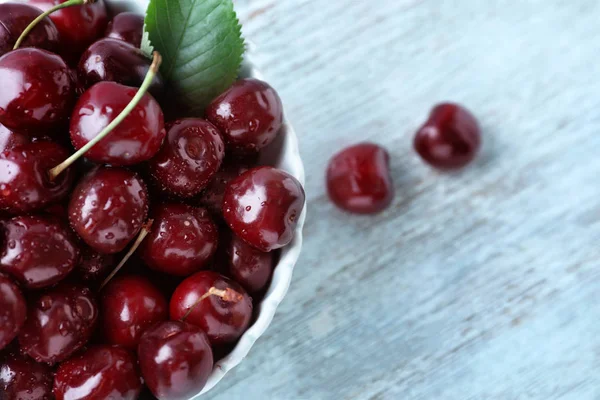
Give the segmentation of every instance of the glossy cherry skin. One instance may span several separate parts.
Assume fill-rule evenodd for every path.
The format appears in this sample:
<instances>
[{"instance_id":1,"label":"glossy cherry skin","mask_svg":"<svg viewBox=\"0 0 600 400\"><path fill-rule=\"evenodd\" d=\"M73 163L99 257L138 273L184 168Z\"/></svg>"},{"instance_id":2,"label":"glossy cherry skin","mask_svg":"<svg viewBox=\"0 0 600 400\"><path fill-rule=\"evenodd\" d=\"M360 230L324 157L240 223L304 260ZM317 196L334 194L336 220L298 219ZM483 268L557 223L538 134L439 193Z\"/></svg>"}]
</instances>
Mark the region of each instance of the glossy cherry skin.
<instances>
[{"instance_id":1,"label":"glossy cherry skin","mask_svg":"<svg viewBox=\"0 0 600 400\"><path fill-rule=\"evenodd\" d=\"M165 144L157 155L149 163L149 171L156 182L165 192L182 197L190 197L196 195L205 187L220 168L225 155L225 148L223 140L218 130L208 121L201 119L181 119L169 125Z\"/></svg>"},{"instance_id":2,"label":"glossy cherry skin","mask_svg":"<svg viewBox=\"0 0 600 400\"><path fill-rule=\"evenodd\" d=\"M97 163L104 163L116 166L130 166L150 159L159 151L166 134L164 126L164 118L161 108L151 95L145 94L140 102L125 119L102 140L86 152L86 158ZM73 145L76 149L80 149L98 134L117 117L130 102L137 93L137 89L112 82L100 82L88 89L79 99L73 111L70 124L70 134Z\"/></svg>"},{"instance_id":3,"label":"glossy cherry skin","mask_svg":"<svg viewBox=\"0 0 600 400\"><path fill-rule=\"evenodd\" d=\"M199 203L209 209L214 215L221 215L225 191L229 183L230 182L248 170L247 166L238 164L226 163L213 177L198 198Z\"/></svg>"},{"instance_id":4,"label":"glossy cherry skin","mask_svg":"<svg viewBox=\"0 0 600 400\"><path fill-rule=\"evenodd\" d=\"M29 24L43 12L37 8L27 4L14 2L9 2L0 4L0 56L12 50L20 35ZM60 38L56 25L47 17L40 21L32 31L25 38L20 47L32 47L41 48L53 52L58 51Z\"/></svg>"},{"instance_id":5,"label":"glossy cherry skin","mask_svg":"<svg viewBox=\"0 0 600 400\"><path fill-rule=\"evenodd\" d=\"M220 345L234 342L246 331L251 321L253 308L252 300L241 286L232 280L212 271L201 271L185 279L177 288L173 294L170 303L170 315L172 320L180 320L185 317L185 322L195 325L203 329L212 345ZM221 290L230 289L240 298L231 301L212 294L198 303L200 298L209 292L211 287Z\"/></svg>"},{"instance_id":6,"label":"glossy cherry skin","mask_svg":"<svg viewBox=\"0 0 600 400\"><path fill-rule=\"evenodd\" d=\"M88 88L101 81L113 81L127 86L140 87L145 78L151 64L152 60L146 57L139 48L117 39L105 38L94 43L85 51L80 60L78 68L78 74L81 82ZM154 96L160 97L164 89L164 82L159 72L154 78L153 82L149 90Z\"/></svg>"},{"instance_id":7,"label":"glossy cherry skin","mask_svg":"<svg viewBox=\"0 0 600 400\"><path fill-rule=\"evenodd\" d=\"M0 399L7 400L53 400L52 390L53 374L52 370L46 365L34 361L21 355L16 354L12 354L7 356L4 360L0 360Z\"/></svg>"},{"instance_id":8,"label":"glossy cherry skin","mask_svg":"<svg viewBox=\"0 0 600 400\"><path fill-rule=\"evenodd\" d=\"M0 274L0 350L7 346L17 335L19 331L22 327L26 319L27 311L25 300L19 288L7 277Z\"/></svg>"},{"instance_id":9,"label":"glossy cherry skin","mask_svg":"<svg viewBox=\"0 0 600 400\"><path fill-rule=\"evenodd\" d=\"M0 115L0 123L11 129L27 133L48 132L60 127L67 121L73 103L75 99L75 87L69 68L61 57L45 50L33 48L19 48L0 57Z\"/></svg>"},{"instance_id":10,"label":"glossy cherry skin","mask_svg":"<svg viewBox=\"0 0 600 400\"><path fill-rule=\"evenodd\" d=\"M76 62L83 51L92 43L97 39L102 36L108 23L108 14L103 0L98 0L91 4L68 7L52 13L50 17L58 29L60 34L62 55L70 62ZM68 0L28 0L28 3L44 11L48 10L56 5L66 2Z\"/></svg>"},{"instance_id":11,"label":"glossy cherry skin","mask_svg":"<svg viewBox=\"0 0 600 400\"><path fill-rule=\"evenodd\" d=\"M471 162L477 154L481 146L481 134L478 122L474 116L467 109L457 104L443 103L434 107L426 123L417 131L414 141L414 148L424 161L436 168L446 170L462 168Z\"/></svg>"},{"instance_id":12,"label":"glossy cherry skin","mask_svg":"<svg viewBox=\"0 0 600 400\"><path fill-rule=\"evenodd\" d=\"M106 37L117 39L128 43L137 48L140 48L143 34L144 19L143 15L131 12L123 12L118 14L112 19L107 28L105 34Z\"/></svg>"},{"instance_id":13,"label":"glossy cherry skin","mask_svg":"<svg viewBox=\"0 0 600 400\"><path fill-rule=\"evenodd\" d=\"M146 264L152 269L177 276L188 276L195 272L207 267L217 249L218 243L218 229L206 209L193 207L181 204L165 204L157 207L153 215L154 223L151 232L143 243L141 251L142 257Z\"/></svg>"},{"instance_id":14,"label":"glossy cherry skin","mask_svg":"<svg viewBox=\"0 0 600 400\"><path fill-rule=\"evenodd\" d=\"M0 125L0 152L3 152L7 150L11 150L16 147L30 142L29 138L26 136L12 131L1 124Z\"/></svg>"},{"instance_id":15,"label":"glossy cherry skin","mask_svg":"<svg viewBox=\"0 0 600 400\"><path fill-rule=\"evenodd\" d=\"M63 147L54 143L41 141L34 143L28 143L0 153L0 209L12 213L23 213L38 210L63 199L68 195L73 181L73 171L71 167L52 181L48 178L48 170L62 162L69 154Z\"/></svg>"},{"instance_id":16,"label":"glossy cherry skin","mask_svg":"<svg viewBox=\"0 0 600 400\"><path fill-rule=\"evenodd\" d=\"M74 274L76 274L80 280L90 285L100 284L102 279L104 279L117 264L117 262L114 255L110 254L105 254L99 253L92 249L84 245L81 252L81 262L75 267Z\"/></svg>"},{"instance_id":17,"label":"glossy cherry skin","mask_svg":"<svg viewBox=\"0 0 600 400\"><path fill-rule=\"evenodd\" d=\"M240 284L251 294L259 293L266 289L271 279L273 273L275 252L263 252L252 247L235 235L232 235L225 248L226 274Z\"/></svg>"},{"instance_id":18,"label":"glossy cherry skin","mask_svg":"<svg viewBox=\"0 0 600 400\"><path fill-rule=\"evenodd\" d=\"M263 81L249 78L240 80L235 83L224 93L215 99L206 110L206 118L216 126L223 134L228 147L235 152L255 152L268 145L277 137L283 122L283 109L280 97L274 89Z\"/></svg>"},{"instance_id":19,"label":"glossy cherry skin","mask_svg":"<svg viewBox=\"0 0 600 400\"><path fill-rule=\"evenodd\" d=\"M29 289L35 289L50 286L65 278L79 262L79 250L69 229L58 220L50 216L19 216L1 224L0 266L0 270L13 276Z\"/></svg>"},{"instance_id":20,"label":"glossy cherry skin","mask_svg":"<svg viewBox=\"0 0 600 400\"><path fill-rule=\"evenodd\" d=\"M88 288L78 285L63 283L47 291L40 293L29 302L27 320L18 337L21 350L37 361L52 364L63 361L85 345L93 333L98 315L98 308L92 293Z\"/></svg>"},{"instance_id":21,"label":"glossy cherry skin","mask_svg":"<svg viewBox=\"0 0 600 400\"><path fill-rule=\"evenodd\" d=\"M144 182L134 173L125 169L111 168L100 168L93 171L82 180L73 192L69 206L69 220L73 228L88 246L101 253L108 254L113 254L124 250L132 239L138 234L146 220L148 209L148 193Z\"/></svg>"},{"instance_id":22,"label":"glossy cherry skin","mask_svg":"<svg viewBox=\"0 0 600 400\"><path fill-rule=\"evenodd\" d=\"M389 153L383 148L373 143L361 143L345 149L331 158L328 166L326 180L329 197L335 205L344 210L358 214L374 214L382 211L390 205L394 197L394 189L389 170Z\"/></svg>"},{"instance_id":23,"label":"glossy cherry skin","mask_svg":"<svg viewBox=\"0 0 600 400\"><path fill-rule=\"evenodd\" d=\"M137 400L142 388L142 381L137 368L135 357L127 350L120 347L103 345L94 347L80 355L64 362L59 366L54 379L54 394L57 400L94 400L98 399Z\"/></svg>"},{"instance_id":24,"label":"glossy cherry skin","mask_svg":"<svg viewBox=\"0 0 600 400\"><path fill-rule=\"evenodd\" d=\"M230 182L226 190L223 203L223 216L234 233L254 247L265 252L271 251L285 246L292 241L297 223L305 203L305 195L303 187L298 180L286 172L272 167L257 167L246 172Z\"/></svg>"},{"instance_id":25,"label":"glossy cherry skin","mask_svg":"<svg viewBox=\"0 0 600 400\"><path fill-rule=\"evenodd\" d=\"M131 275L112 279L102 291L101 300L101 309L103 321L103 333L108 343L120 345L126 348L135 350L143 333L150 327L159 322L167 320L168 316L168 308L167 301L162 293L146 277Z\"/></svg>"},{"instance_id":26,"label":"glossy cherry skin","mask_svg":"<svg viewBox=\"0 0 600 400\"><path fill-rule=\"evenodd\" d=\"M138 351L139 364L146 384L153 394L160 400L186 400L200 392L206 383L213 367L213 353L206 335L200 328L180 321L167 321L159 324L149 330L142 336Z\"/></svg>"}]
</instances>

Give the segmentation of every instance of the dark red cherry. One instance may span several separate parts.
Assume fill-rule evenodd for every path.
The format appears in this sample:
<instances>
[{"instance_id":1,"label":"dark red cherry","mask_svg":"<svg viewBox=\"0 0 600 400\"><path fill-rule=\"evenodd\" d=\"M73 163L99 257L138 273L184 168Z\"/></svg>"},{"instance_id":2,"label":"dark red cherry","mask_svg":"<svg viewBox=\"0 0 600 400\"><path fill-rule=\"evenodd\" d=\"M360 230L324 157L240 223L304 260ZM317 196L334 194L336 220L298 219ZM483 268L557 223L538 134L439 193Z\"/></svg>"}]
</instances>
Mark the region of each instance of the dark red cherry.
<instances>
[{"instance_id":1,"label":"dark red cherry","mask_svg":"<svg viewBox=\"0 0 600 400\"><path fill-rule=\"evenodd\" d=\"M78 70L79 78L88 88L101 81L113 81L127 86L140 87L150 67L152 60L146 57L139 48L117 39L106 38L93 43L84 53L79 63ZM149 89L152 94L160 98L164 89L164 82L159 72L154 78L153 82Z\"/></svg>"},{"instance_id":2,"label":"dark red cherry","mask_svg":"<svg viewBox=\"0 0 600 400\"><path fill-rule=\"evenodd\" d=\"M26 136L12 131L1 124L0 125L0 152L3 152L7 150L11 150L16 147L30 142L29 138Z\"/></svg>"},{"instance_id":3,"label":"dark red cherry","mask_svg":"<svg viewBox=\"0 0 600 400\"><path fill-rule=\"evenodd\" d=\"M329 197L340 209L359 214L374 214L382 211L390 205L394 197L394 189L389 170L389 153L383 148L373 143L362 143L347 148L337 154L330 160L327 171L326 180Z\"/></svg>"},{"instance_id":4,"label":"dark red cherry","mask_svg":"<svg viewBox=\"0 0 600 400\"><path fill-rule=\"evenodd\" d=\"M52 364L65 360L86 344L93 332L98 315L98 309L91 291L83 286L64 283L39 294L29 302L27 320L18 337L21 348L24 352L37 361Z\"/></svg>"},{"instance_id":5,"label":"dark red cherry","mask_svg":"<svg viewBox=\"0 0 600 400\"><path fill-rule=\"evenodd\" d=\"M161 291L146 278L141 276L131 275L112 279L103 290L101 297L101 310L103 321L103 332L108 343L119 345L131 349L136 349L142 335L148 328L157 323L168 319L168 309L167 302Z\"/></svg>"},{"instance_id":6,"label":"dark red cherry","mask_svg":"<svg viewBox=\"0 0 600 400\"><path fill-rule=\"evenodd\" d=\"M274 140L279 132L283 122L283 109L281 101L276 91L265 82L251 78L241 80L233 84L231 88L214 100L206 110L206 118L214 124L223 134L228 147L235 152L255 152L266 146Z\"/></svg>"},{"instance_id":7,"label":"dark red cherry","mask_svg":"<svg viewBox=\"0 0 600 400\"><path fill-rule=\"evenodd\" d=\"M172 320L181 320L199 327L205 331L212 345L217 345L231 343L237 340L247 329L251 321L253 308L252 300L241 286L232 280L212 271L201 271L185 279L177 288L173 294L170 303L170 315Z\"/></svg>"},{"instance_id":8,"label":"dark red cherry","mask_svg":"<svg viewBox=\"0 0 600 400\"><path fill-rule=\"evenodd\" d=\"M226 274L240 284L251 294L255 294L263 291L268 286L273 272L275 252L263 252L252 247L235 235L232 235L225 248L225 266Z\"/></svg>"},{"instance_id":9,"label":"dark red cherry","mask_svg":"<svg viewBox=\"0 0 600 400\"><path fill-rule=\"evenodd\" d=\"M236 178L248 170L247 166L238 164L226 163L213 177L199 197L199 203L208 208L214 215L221 215L224 195L229 182Z\"/></svg>"},{"instance_id":10,"label":"dark red cherry","mask_svg":"<svg viewBox=\"0 0 600 400\"><path fill-rule=\"evenodd\" d=\"M58 128L67 121L73 103L75 99L75 89L69 68L61 57L45 50L33 48L21 48L6 54L0 58L0 122L7 127L21 132L36 133L42 132L49 133Z\"/></svg>"},{"instance_id":11,"label":"dark red cherry","mask_svg":"<svg viewBox=\"0 0 600 400\"><path fill-rule=\"evenodd\" d=\"M73 192L69 206L69 219L72 227L86 243L96 251L107 254L117 253L125 249L130 241L138 234L146 219L148 211L148 193L144 182L134 173L125 169L111 168L100 168L93 171L80 182Z\"/></svg>"},{"instance_id":12,"label":"dark red cherry","mask_svg":"<svg viewBox=\"0 0 600 400\"><path fill-rule=\"evenodd\" d=\"M112 19L107 28L105 34L106 37L117 39L128 43L140 49L143 33L144 19L143 15L131 12L123 12L118 14Z\"/></svg>"},{"instance_id":13,"label":"dark red cherry","mask_svg":"<svg viewBox=\"0 0 600 400\"><path fill-rule=\"evenodd\" d=\"M218 229L206 209L193 207L181 204L165 204L157 207L153 214L154 221L151 232L142 245L141 253L144 261L150 268L173 275L182 276L187 276L206 267L216 251L218 243Z\"/></svg>"},{"instance_id":14,"label":"dark red cherry","mask_svg":"<svg viewBox=\"0 0 600 400\"><path fill-rule=\"evenodd\" d=\"M481 146L481 135L479 125L475 117L467 109L457 104L443 103L434 107L427 121L418 131L414 140L415 149L422 159L435 168L447 170L464 167L474 159Z\"/></svg>"},{"instance_id":15,"label":"dark red cherry","mask_svg":"<svg viewBox=\"0 0 600 400\"><path fill-rule=\"evenodd\" d=\"M62 55L70 61L76 62L81 54L86 48L103 34L108 23L108 14L103 0L98 0L90 4L79 6L71 6L52 13L50 17L58 29L60 35ZM55 6L66 2L68 0L28 0L28 3L44 11L46 11Z\"/></svg>"},{"instance_id":16,"label":"dark red cherry","mask_svg":"<svg viewBox=\"0 0 600 400\"><path fill-rule=\"evenodd\" d=\"M75 268L74 273L84 282L91 285L100 284L101 282L117 264L114 255L110 254L105 254L99 253L92 249L86 246L83 246L81 254L81 261Z\"/></svg>"},{"instance_id":17,"label":"dark red cherry","mask_svg":"<svg viewBox=\"0 0 600 400\"><path fill-rule=\"evenodd\" d=\"M104 345L91 348L84 353L62 363L57 370L54 380L54 394L57 400L95 400L104 399L127 400L137 400L142 388L142 381L136 365L136 359L128 350L115 346Z\"/></svg>"},{"instance_id":18,"label":"dark red cherry","mask_svg":"<svg viewBox=\"0 0 600 400\"><path fill-rule=\"evenodd\" d=\"M140 102L127 117L102 140L85 153L86 158L97 163L106 163L115 166L127 166L137 164L150 159L159 151L166 134L164 127L164 118L161 108L151 95L145 94ZM114 82L100 82L88 89L79 99L73 111L70 124L70 134L73 145L76 149L80 149L97 135L113 121L131 101L139 89L125 86Z\"/></svg>"},{"instance_id":19,"label":"dark red cherry","mask_svg":"<svg viewBox=\"0 0 600 400\"><path fill-rule=\"evenodd\" d=\"M72 167L51 182L48 173L50 169L63 161L69 154L64 148L55 143L41 141L34 143L28 143L0 153L0 209L12 213L23 213L41 209L66 197L69 193L73 179L73 172Z\"/></svg>"},{"instance_id":20,"label":"dark red cherry","mask_svg":"<svg viewBox=\"0 0 600 400\"><path fill-rule=\"evenodd\" d=\"M205 187L220 168L225 155L224 150L224 143L218 130L208 121L201 119L181 119L169 125L165 144L157 155L149 162L149 170L154 179L164 192L183 197L190 197L196 195Z\"/></svg>"},{"instance_id":21,"label":"dark red cherry","mask_svg":"<svg viewBox=\"0 0 600 400\"><path fill-rule=\"evenodd\" d=\"M0 350L6 347L17 335L24 323L27 313L25 300L19 288L7 277L0 274Z\"/></svg>"},{"instance_id":22,"label":"dark red cherry","mask_svg":"<svg viewBox=\"0 0 600 400\"><path fill-rule=\"evenodd\" d=\"M1 229L0 262L0 270L13 276L28 288L33 289L40 288L52 285L65 278L73 269L79 261L79 250L69 229L58 220L50 216L19 216L2 223Z\"/></svg>"},{"instance_id":23,"label":"dark red cherry","mask_svg":"<svg viewBox=\"0 0 600 400\"><path fill-rule=\"evenodd\" d=\"M0 360L0 399L7 400L53 400L52 390L53 372L47 365L41 364L21 355L16 354L12 354L7 356L4 360Z\"/></svg>"},{"instance_id":24,"label":"dark red cherry","mask_svg":"<svg viewBox=\"0 0 600 400\"><path fill-rule=\"evenodd\" d=\"M223 203L223 214L226 221L235 234L257 249L267 252L286 246L292 241L297 223L305 203L305 193L299 181L288 173L271 167L257 167L246 172L234 180L230 182L226 190Z\"/></svg>"},{"instance_id":25,"label":"dark red cherry","mask_svg":"<svg viewBox=\"0 0 600 400\"><path fill-rule=\"evenodd\" d=\"M0 56L12 50L20 35L28 26L33 20L41 15L42 11L35 7L22 3L12 2L0 3ZM38 23L32 31L28 33L20 47L32 47L41 48L55 53L59 48L59 43L60 37L56 27L50 18L46 17Z\"/></svg>"},{"instance_id":26,"label":"dark red cherry","mask_svg":"<svg viewBox=\"0 0 600 400\"><path fill-rule=\"evenodd\" d=\"M143 335L138 350L139 364L146 384L153 394L160 399L184 400L194 396L200 392L206 383L213 367L213 353L205 333L199 328L183 322L175 321L169 321L158 324Z\"/></svg>"}]
</instances>

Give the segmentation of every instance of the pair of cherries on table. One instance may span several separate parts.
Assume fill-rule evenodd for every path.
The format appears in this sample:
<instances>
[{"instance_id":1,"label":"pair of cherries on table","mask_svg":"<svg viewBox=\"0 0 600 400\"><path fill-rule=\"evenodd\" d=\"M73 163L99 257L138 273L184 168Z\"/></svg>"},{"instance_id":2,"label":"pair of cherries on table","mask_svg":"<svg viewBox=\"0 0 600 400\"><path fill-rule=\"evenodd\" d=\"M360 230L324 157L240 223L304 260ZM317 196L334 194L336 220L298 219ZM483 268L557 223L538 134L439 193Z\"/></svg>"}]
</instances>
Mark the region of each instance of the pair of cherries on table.
<instances>
[{"instance_id":1,"label":"pair of cherries on table","mask_svg":"<svg viewBox=\"0 0 600 400\"><path fill-rule=\"evenodd\" d=\"M394 197L394 189L390 171L390 156L386 149L374 143L361 143L345 149L333 156L328 165L326 176L326 184L329 196L333 203L341 209L355 214L373 214L381 212L391 205ZM434 107L427 120L417 132L414 138L414 148L417 153L426 163L440 170L453 170L462 168L474 160L481 146L481 134L478 121L469 110L458 104L450 103L443 103Z\"/></svg>"},{"instance_id":2,"label":"pair of cherries on table","mask_svg":"<svg viewBox=\"0 0 600 400\"><path fill-rule=\"evenodd\" d=\"M138 49L143 21L140 15L118 14L110 23L102 0L55 11L30 30L30 24L42 11L23 3L0 3L0 257L0 390L8 398L67 399L79 394L79 399L138 398L144 383L159 400L184 398L200 392L213 368L214 351L220 353L237 341L252 322L253 305L269 285L277 250L290 243L306 199L302 186L292 175L269 166L252 166L257 154L276 139L284 120L280 97L266 82L242 78L209 105L204 118L179 118L165 124L161 101L165 102L167 85L159 76L160 55L149 61ZM138 274L115 274L132 255L139 260ZM51 0L30 1L45 11L53 8ZM173 288L157 284L158 280L176 283ZM69 139L76 152L69 151Z\"/></svg>"}]
</instances>

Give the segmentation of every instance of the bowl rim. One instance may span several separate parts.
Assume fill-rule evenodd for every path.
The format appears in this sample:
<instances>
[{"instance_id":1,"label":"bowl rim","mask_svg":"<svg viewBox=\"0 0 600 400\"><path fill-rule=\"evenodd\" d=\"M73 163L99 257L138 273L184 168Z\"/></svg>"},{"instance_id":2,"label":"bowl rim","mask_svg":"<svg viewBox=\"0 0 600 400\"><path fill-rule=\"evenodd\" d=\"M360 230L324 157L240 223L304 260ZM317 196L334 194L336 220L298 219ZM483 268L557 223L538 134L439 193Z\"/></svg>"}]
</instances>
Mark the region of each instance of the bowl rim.
<instances>
[{"instance_id":1,"label":"bowl rim","mask_svg":"<svg viewBox=\"0 0 600 400\"><path fill-rule=\"evenodd\" d=\"M259 306L259 312L255 321L242 336L232 351L224 358L216 362L206 384L200 393L192 396L187 400L196 400L212 389L223 379L226 374L241 363L246 357L255 343L265 332L270 325L280 304L285 297L289 289L293 275L293 271L301 252L303 240L303 229L307 213L307 204L305 204L294 232L294 238L290 244L284 248L278 263L275 267L273 277L269 288ZM284 105L284 120L281 133L285 133L286 160L286 167L279 167L294 176L305 188L305 170L300 154L298 137L293 127L287 118ZM149 0L105 0L109 7L123 11L127 10L141 13L145 13ZM255 46L247 41L247 46L242 69L247 72L244 76L264 80L263 76L252 61Z\"/></svg>"},{"instance_id":2,"label":"bowl rim","mask_svg":"<svg viewBox=\"0 0 600 400\"><path fill-rule=\"evenodd\" d=\"M280 260L274 269L274 274L269 288L260 305L260 310L257 318L252 325L242 336L231 353L215 363L209 379L201 392L188 400L195 400L215 387L224 377L230 371L242 362L249 353L257 340L263 335L270 325L274 317L278 307L285 297L291 284L294 269L301 252L303 241L303 228L306 220L307 210L307 204L305 203L294 233L294 238L290 244L285 247L285 254L282 253ZM303 162L300 154L298 137L293 127L286 116L284 106L284 119L282 130L285 134L288 147L288 160L292 162L291 168L281 168L293 176L305 187L305 171ZM250 72L249 77L264 80L262 75L252 61L252 51L248 49L244 61L245 66Z\"/></svg>"}]
</instances>

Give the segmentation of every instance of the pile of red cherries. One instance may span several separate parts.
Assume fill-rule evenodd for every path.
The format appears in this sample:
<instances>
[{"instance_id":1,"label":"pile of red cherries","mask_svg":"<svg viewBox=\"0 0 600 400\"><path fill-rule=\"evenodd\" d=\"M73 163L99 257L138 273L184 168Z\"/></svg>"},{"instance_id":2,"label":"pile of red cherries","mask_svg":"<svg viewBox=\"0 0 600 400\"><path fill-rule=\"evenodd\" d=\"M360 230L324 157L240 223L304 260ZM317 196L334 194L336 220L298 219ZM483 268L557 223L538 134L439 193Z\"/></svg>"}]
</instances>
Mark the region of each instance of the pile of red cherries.
<instances>
[{"instance_id":1,"label":"pile of red cherries","mask_svg":"<svg viewBox=\"0 0 600 400\"><path fill-rule=\"evenodd\" d=\"M304 188L293 176L276 168L258 165L259 153L276 139L283 122L281 99L269 85L256 79L241 79L209 105L203 118L166 114L166 107L174 102L168 85L159 74L160 54L149 60L140 50L143 16L127 13L115 15L111 22L103 0L57 9L24 34L34 19L61 2L54 0L30 0L25 3L0 3L0 399L60 400L137 399L149 390L158 399L186 399L200 392L213 368L213 363L229 351L253 322L254 309L268 288L279 250L290 243L305 202Z\"/></svg>"}]
</instances>

